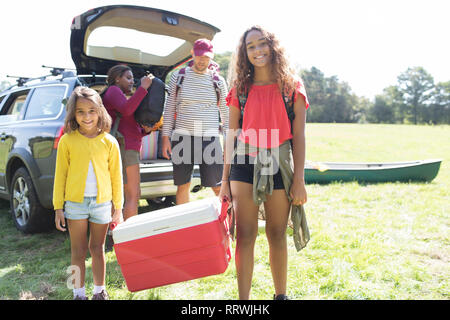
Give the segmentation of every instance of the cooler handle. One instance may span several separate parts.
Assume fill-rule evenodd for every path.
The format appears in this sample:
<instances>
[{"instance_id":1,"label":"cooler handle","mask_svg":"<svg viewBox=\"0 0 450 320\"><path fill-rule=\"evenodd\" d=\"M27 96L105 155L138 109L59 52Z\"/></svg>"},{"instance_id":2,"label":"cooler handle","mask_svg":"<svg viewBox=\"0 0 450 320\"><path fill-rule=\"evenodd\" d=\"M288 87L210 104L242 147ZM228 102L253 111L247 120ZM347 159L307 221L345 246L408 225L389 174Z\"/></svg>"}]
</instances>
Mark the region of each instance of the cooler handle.
<instances>
[{"instance_id":1,"label":"cooler handle","mask_svg":"<svg viewBox=\"0 0 450 320\"><path fill-rule=\"evenodd\" d=\"M230 239L228 244L227 251L227 259L229 263L232 257L231 246L231 245L230 241L231 243Z\"/></svg>"},{"instance_id":2,"label":"cooler handle","mask_svg":"<svg viewBox=\"0 0 450 320\"><path fill-rule=\"evenodd\" d=\"M221 223L227 218L229 205L228 199L224 198L222 202L221 208L221 212L219 218L219 222L221 222Z\"/></svg>"}]
</instances>

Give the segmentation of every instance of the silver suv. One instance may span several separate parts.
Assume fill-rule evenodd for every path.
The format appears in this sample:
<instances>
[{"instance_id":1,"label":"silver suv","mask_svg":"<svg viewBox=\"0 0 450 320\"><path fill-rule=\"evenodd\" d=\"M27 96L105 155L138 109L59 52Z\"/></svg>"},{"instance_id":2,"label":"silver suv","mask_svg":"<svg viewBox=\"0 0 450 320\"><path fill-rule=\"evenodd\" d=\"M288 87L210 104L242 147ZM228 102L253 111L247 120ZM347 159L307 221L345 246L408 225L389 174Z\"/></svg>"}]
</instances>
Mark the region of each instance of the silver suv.
<instances>
[{"instance_id":1,"label":"silver suv","mask_svg":"<svg viewBox=\"0 0 450 320\"><path fill-rule=\"evenodd\" d=\"M45 231L53 227L52 195L57 146L62 133L65 114L64 100L68 98L75 87L81 85L91 87L99 91L105 87L105 75L109 68L119 63L124 63L131 67L137 80L148 71L164 81L170 71L190 58L190 51L195 41L200 38L212 39L219 29L203 22L180 14L150 8L120 5L92 9L74 18L72 23L70 44L72 57L76 67L76 73L55 67L49 75L34 79L20 78L16 85L0 93L0 197L10 201L12 217L18 229L26 233ZM171 199L176 192L176 188L173 184L172 167L170 160L156 159L141 161L141 198L158 201ZM200 190L199 168L195 168L191 185L194 192Z\"/></svg>"}]
</instances>

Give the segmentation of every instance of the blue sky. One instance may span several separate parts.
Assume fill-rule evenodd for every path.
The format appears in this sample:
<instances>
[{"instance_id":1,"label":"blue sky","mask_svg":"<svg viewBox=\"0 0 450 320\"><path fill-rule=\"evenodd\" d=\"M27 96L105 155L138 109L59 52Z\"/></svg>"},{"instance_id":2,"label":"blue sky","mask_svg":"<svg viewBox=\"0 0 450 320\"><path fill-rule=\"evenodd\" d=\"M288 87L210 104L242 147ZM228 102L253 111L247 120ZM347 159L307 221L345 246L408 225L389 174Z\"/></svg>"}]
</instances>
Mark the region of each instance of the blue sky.
<instances>
[{"instance_id":1,"label":"blue sky","mask_svg":"<svg viewBox=\"0 0 450 320\"><path fill-rule=\"evenodd\" d=\"M190 16L214 25L222 30L214 39L216 52L234 51L239 38L246 28L258 24L277 34L286 48L294 65L299 68L317 67L328 76L336 75L339 79L348 82L355 94L372 98L387 86L396 84L397 76L409 67L422 66L435 78L435 82L450 80L450 20L448 16L450 9L450 0L409 1L399 0L358 1L354 0L276 1L199 1L195 0L135 1L93 0L61 1L41 0L37 1L9 1L3 4L0 25L2 44L0 63L0 82L7 75L38 76L45 73L41 65L73 67L69 49L70 27L73 17L93 7L114 4L133 4L173 11Z\"/></svg>"}]
</instances>

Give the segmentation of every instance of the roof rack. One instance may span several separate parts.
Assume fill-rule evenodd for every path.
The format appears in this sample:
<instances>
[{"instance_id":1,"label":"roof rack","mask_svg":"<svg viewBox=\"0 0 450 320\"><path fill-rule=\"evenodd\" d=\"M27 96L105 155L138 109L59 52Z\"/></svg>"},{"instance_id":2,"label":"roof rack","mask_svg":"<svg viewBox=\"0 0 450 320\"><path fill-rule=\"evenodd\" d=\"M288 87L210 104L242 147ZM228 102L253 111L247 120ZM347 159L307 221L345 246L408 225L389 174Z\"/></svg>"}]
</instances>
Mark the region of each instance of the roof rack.
<instances>
[{"instance_id":1,"label":"roof rack","mask_svg":"<svg viewBox=\"0 0 450 320\"><path fill-rule=\"evenodd\" d=\"M54 67L42 65L43 68L48 68L52 70L50 71L52 76L57 76L62 74L64 77L64 72L68 70L73 70L75 71L77 69L68 68Z\"/></svg>"},{"instance_id":2,"label":"roof rack","mask_svg":"<svg viewBox=\"0 0 450 320\"><path fill-rule=\"evenodd\" d=\"M62 79L61 80L65 78L74 76L75 74L71 71L66 71L69 70L74 70L76 69L67 68L53 67L42 65L43 68L49 68L51 69L50 74L38 77L33 78L20 76L15 76L7 75L8 78L16 78L17 83L7 88L6 90L9 90L16 86L19 87L23 86L27 83L31 81L38 80L43 81L47 79L48 77L53 76L58 76L62 75Z\"/></svg>"}]
</instances>

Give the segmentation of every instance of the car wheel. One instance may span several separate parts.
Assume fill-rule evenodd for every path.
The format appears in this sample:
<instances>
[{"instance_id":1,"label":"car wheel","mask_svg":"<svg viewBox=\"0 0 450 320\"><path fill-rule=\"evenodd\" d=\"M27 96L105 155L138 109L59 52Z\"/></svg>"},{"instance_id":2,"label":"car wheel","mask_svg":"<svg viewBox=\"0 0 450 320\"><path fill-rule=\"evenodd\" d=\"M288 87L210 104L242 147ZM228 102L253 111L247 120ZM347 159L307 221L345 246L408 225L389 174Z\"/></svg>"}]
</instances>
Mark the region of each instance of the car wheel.
<instances>
[{"instance_id":1,"label":"car wheel","mask_svg":"<svg viewBox=\"0 0 450 320\"><path fill-rule=\"evenodd\" d=\"M10 196L10 202L12 217L17 229L25 233L32 233L44 231L48 231L50 229L53 218L49 211L41 206L37 197L36 191L28 172L23 166L15 172L12 181Z\"/></svg>"}]
</instances>

